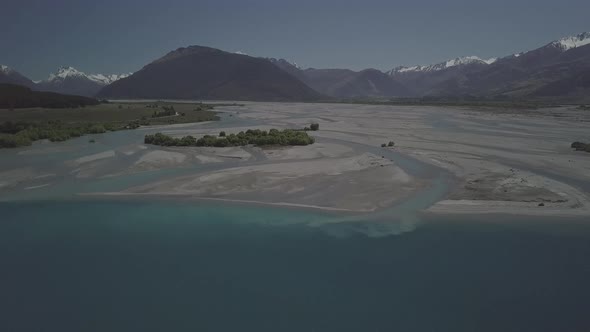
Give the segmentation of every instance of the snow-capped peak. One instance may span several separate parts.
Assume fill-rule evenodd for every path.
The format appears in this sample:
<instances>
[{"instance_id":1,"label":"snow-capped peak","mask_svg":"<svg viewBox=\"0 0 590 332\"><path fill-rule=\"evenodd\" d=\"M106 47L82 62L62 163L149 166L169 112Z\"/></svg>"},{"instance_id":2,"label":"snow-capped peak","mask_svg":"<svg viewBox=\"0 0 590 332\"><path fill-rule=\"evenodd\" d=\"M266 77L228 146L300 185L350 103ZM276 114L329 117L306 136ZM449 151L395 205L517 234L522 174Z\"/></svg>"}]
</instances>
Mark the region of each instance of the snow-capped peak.
<instances>
[{"instance_id":1,"label":"snow-capped peak","mask_svg":"<svg viewBox=\"0 0 590 332\"><path fill-rule=\"evenodd\" d=\"M487 65L495 63L498 59L498 57L494 57L490 58L481 60L484 61Z\"/></svg>"},{"instance_id":2,"label":"snow-capped peak","mask_svg":"<svg viewBox=\"0 0 590 332\"><path fill-rule=\"evenodd\" d=\"M93 81L102 85L107 85L115 81L126 77L132 74L131 73L125 74L113 74L109 75L97 74L86 74L72 67L68 66L69 67L60 67L56 73L51 73L47 81L51 82L56 81L61 81L67 78L85 78L89 80Z\"/></svg>"},{"instance_id":3,"label":"snow-capped peak","mask_svg":"<svg viewBox=\"0 0 590 332\"><path fill-rule=\"evenodd\" d=\"M0 65L0 71L4 73L8 73L12 71L13 70L9 67L4 65Z\"/></svg>"},{"instance_id":4,"label":"snow-capped peak","mask_svg":"<svg viewBox=\"0 0 590 332\"><path fill-rule=\"evenodd\" d=\"M267 58L269 61L275 64L284 64L292 66L298 69L302 69L296 62L292 62L288 60L282 58L278 59L274 58Z\"/></svg>"},{"instance_id":5,"label":"snow-capped peak","mask_svg":"<svg viewBox=\"0 0 590 332\"><path fill-rule=\"evenodd\" d=\"M566 37L562 38L551 43L552 45L561 49L565 51L578 47L590 44L590 32L584 32L578 35Z\"/></svg>"},{"instance_id":6,"label":"snow-capped peak","mask_svg":"<svg viewBox=\"0 0 590 332\"><path fill-rule=\"evenodd\" d=\"M233 53L236 53L234 54L244 55L248 55L248 54L240 50L237 51Z\"/></svg>"},{"instance_id":7,"label":"snow-capped peak","mask_svg":"<svg viewBox=\"0 0 590 332\"><path fill-rule=\"evenodd\" d=\"M126 77L130 76L132 73L129 73L125 74L118 74L120 75L114 74L109 75L97 74L92 74L86 76L91 80L101 84L107 85L113 82Z\"/></svg>"},{"instance_id":8,"label":"snow-capped peak","mask_svg":"<svg viewBox=\"0 0 590 332\"><path fill-rule=\"evenodd\" d=\"M388 72L391 75L398 73L417 72L426 72L437 71L453 67L458 66L477 63L489 65L497 61L497 58L482 59L476 56L463 56L465 57L460 57L436 64L430 65L420 65L408 67L403 66L397 67Z\"/></svg>"},{"instance_id":9,"label":"snow-capped peak","mask_svg":"<svg viewBox=\"0 0 590 332\"><path fill-rule=\"evenodd\" d=\"M574 48L590 44L590 32L585 32L574 36L565 37L551 43L552 45L561 49L564 51Z\"/></svg>"},{"instance_id":10,"label":"snow-capped peak","mask_svg":"<svg viewBox=\"0 0 590 332\"><path fill-rule=\"evenodd\" d=\"M58 73L54 73L50 74L48 81L62 80L68 77L86 77L85 73L79 71L72 67L60 67L57 72Z\"/></svg>"}]
</instances>

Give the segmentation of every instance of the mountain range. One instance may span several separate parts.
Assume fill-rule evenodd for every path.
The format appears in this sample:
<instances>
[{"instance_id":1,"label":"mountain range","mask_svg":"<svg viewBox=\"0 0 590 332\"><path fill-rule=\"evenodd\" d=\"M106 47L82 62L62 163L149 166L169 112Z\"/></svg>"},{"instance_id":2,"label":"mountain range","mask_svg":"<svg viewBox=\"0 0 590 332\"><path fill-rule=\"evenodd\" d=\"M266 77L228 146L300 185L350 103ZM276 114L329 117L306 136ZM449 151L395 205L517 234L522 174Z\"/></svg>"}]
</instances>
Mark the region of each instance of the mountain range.
<instances>
[{"instance_id":1,"label":"mountain range","mask_svg":"<svg viewBox=\"0 0 590 332\"><path fill-rule=\"evenodd\" d=\"M323 94L339 98L374 97L394 98L399 97L460 97L506 99L545 99L569 101L590 101L590 32L559 39L534 50L497 58L484 59L474 56L460 57L432 65L398 66L384 73L373 69L354 71L346 69L303 69L283 59L268 59L273 63Z\"/></svg>"},{"instance_id":2,"label":"mountain range","mask_svg":"<svg viewBox=\"0 0 590 332\"><path fill-rule=\"evenodd\" d=\"M87 75L71 67L63 67L44 81L34 82L5 66L0 67L0 83L13 83L39 90L106 98L185 99L202 99L298 101L357 98L396 98L413 97L514 99L589 102L590 98L590 32L561 38L536 49L498 58L483 59L475 56L465 56L429 65L399 66L385 72L375 69L355 71L347 69L326 69L304 68L284 59L251 57L241 52L232 53L202 46L191 46L177 49L150 63L135 73L126 75Z\"/></svg>"},{"instance_id":3,"label":"mountain range","mask_svg":"<svg viewBox=\"0 0 590 332\"><path fill-rule=\"evenodd\" d=\"M0 65L0 83L16 84L30 88L34 90L41 91L54 92L62 94L75 95L93 97L104 87L122 78L129 76L131 74L114 74L110 75L96 74L87 74L72 67L61 67L54 73L50 74L48 78L44 80L35 82L31 80L14 70L4 65Z\"/></svg>"}]
</instances>

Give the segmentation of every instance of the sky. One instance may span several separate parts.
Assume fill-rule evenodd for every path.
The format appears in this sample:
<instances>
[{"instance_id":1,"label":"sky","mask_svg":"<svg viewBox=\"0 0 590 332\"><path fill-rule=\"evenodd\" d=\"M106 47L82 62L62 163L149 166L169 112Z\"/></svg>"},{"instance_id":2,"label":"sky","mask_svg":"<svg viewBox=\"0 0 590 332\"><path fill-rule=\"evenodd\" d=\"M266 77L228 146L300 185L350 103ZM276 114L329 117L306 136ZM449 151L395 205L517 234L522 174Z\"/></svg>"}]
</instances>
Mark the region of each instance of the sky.
<instances>
[{"instance_id":1,"label":"sky","mask_svg":"<svg viewBox=\"0 0 590 332\"><path fill-rule=\"evenodd\" d=\"M133 72L174 49L190 45L203 45L234 52L241 51L252 56L283 58L293 61L304 67L361 69L368 68L387 70L397 66L436 63L459 56L474 55L484 58L502 56L536 48L561 37L590 31L590 1L506 0L469 1L463 0L415 0L411 1L381 0L317 0L313 1L303 0L166 0L2 0L0 15L0 62L35 80L43 79L60 66L72 66L87 73L107 74Z\"/></svg>"}]
</instances>

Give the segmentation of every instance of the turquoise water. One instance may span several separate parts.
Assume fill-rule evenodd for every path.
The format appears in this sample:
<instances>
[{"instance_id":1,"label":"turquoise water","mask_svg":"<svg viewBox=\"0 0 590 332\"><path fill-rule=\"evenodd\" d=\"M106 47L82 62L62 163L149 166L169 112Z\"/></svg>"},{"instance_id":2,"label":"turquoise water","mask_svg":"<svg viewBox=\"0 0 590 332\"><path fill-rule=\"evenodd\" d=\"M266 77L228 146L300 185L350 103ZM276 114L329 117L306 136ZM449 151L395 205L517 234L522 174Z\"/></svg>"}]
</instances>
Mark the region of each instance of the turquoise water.
<instances>
[{"instance_id":1,"label":"turquoise water","mask_svg":"<svg viewBox=\"0 0 590 332\"><path fill-rule=\"evenodd\" d=\"M586 331L590 326L590 227L576 220L512 220L506 217L423 220L404 232L389 232L399 221L332 223L341 217L298 210L227 204L123 201L118 202L73 200L58 202L36 201L0 204L0 263L0 330L5 331ZM401 234L373 237L382 229L383 235Z\"/></svg>"}]
</instances>

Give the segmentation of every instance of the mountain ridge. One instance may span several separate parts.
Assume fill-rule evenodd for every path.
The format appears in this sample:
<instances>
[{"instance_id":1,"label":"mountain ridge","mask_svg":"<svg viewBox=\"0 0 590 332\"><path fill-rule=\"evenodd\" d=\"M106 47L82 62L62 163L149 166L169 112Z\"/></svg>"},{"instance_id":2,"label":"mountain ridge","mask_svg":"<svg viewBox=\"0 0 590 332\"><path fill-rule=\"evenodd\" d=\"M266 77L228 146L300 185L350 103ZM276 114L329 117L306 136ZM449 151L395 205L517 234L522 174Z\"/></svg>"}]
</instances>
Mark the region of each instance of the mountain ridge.
<instances>
[{"instance_id":1,"label":"mountain ridge","mask_svg":"<svg viewBox=\"0 0 590 332\"><path fill-rule=\"evenodd\" d=\"M99 93L99 97L112 98L152 98L175 99L249 100L300 101L317 100L323 98L320 94L287 72L274 65L268 60L225 51L205 46L193 45L191 46L178 48L144 66L141 70L129 76L104 87Z\"/></svg>"}]
</instances>

